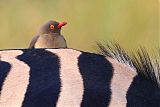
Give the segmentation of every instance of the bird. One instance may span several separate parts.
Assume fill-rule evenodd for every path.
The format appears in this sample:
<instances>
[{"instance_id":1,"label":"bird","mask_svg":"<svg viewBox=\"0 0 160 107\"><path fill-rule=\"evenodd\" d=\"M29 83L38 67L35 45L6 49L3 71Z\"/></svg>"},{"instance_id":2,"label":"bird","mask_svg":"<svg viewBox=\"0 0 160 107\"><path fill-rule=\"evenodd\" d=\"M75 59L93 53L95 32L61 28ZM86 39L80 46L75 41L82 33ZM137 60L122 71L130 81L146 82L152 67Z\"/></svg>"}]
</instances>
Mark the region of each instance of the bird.
<instances>
[{"instance_id":1,"label":"bird","mask_svg":"<svg viewBox=\"0 0 160 107\"><path fill-rule=\"evenodd\" d=\"M43 25L41 27L36 35L36 36L33 37L30 43L29 48L67 48L67 44L65 39L63 35L61 35L61 30L62 26L64 26L68 23L66 22L59 22L52 20L51 20L47 22Z\"/></svg>"}]
</instances>

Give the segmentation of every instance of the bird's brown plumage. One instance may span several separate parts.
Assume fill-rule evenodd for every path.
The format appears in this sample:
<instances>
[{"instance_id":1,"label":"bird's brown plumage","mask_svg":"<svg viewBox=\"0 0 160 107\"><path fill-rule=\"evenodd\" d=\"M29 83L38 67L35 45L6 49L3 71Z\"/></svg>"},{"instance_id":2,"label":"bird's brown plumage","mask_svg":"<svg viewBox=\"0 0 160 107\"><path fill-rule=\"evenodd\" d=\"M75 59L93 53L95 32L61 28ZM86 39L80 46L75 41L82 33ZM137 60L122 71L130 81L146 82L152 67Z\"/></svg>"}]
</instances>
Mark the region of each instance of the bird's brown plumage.
<instances>
[{"instance_id":1,"label":"bird's brown plumage","mask_svg":"<svg viewBox=\"0 0 160 107\"><path fill-rule=\"evenodd\" d=\"M33 37L30 43L29 48L67 48L67 46L65 38L64 39L63 35L61 35L61 27L65 25L67 23L65 22L58 22L51 20L50 20L41 27L37 35Z\"/></svg>"}]
</instances>

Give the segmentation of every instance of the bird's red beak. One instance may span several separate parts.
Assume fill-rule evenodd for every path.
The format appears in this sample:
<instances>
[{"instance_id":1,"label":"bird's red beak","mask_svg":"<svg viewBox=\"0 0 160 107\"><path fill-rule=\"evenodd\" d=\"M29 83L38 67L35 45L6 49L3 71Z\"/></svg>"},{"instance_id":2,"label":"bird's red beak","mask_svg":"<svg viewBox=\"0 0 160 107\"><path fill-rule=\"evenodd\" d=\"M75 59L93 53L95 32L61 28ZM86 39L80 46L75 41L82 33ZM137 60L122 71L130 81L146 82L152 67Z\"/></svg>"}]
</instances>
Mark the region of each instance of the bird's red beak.
<instances>
[{"instance_id":1,"label":"bird's red beak","mask_svg":"<svg viewBox=\"0 0 160 107\"><path fill-rule=\"evenodd\" d=\"M67 24L67 22L60 22L57 28L59 29L63 26Z\"/></svg>"}]
</instances>

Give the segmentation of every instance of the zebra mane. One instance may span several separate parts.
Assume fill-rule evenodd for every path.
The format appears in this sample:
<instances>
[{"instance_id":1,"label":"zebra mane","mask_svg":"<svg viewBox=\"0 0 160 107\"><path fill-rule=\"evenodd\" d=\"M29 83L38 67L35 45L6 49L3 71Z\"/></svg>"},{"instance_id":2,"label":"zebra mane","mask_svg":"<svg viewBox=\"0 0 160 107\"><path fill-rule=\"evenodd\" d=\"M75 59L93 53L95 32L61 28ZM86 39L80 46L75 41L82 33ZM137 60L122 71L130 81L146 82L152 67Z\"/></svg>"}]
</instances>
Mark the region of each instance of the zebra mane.
<instances>
[{"instance_id":1,"label":"zebra mane","mask_svg":"<svg viewBox=\"0 0 160 107\"><path fill-rule=\"evenodd\" d=\"M158 87L160 87L160 48L158 48L158 52L157 50L158 55L156 55L152 58L151 59L151 55L147 52L145 48L141 47L135 52L133 52L129 53L122 48L118 43L112 43L104 45L100 44L102 43L97 43L98 49L98 53L117 60L121 63L128 65L132 68L135 69L138 74L141 75L146 78L151 80L155 82Z\"/></svg>"}]
</instances>

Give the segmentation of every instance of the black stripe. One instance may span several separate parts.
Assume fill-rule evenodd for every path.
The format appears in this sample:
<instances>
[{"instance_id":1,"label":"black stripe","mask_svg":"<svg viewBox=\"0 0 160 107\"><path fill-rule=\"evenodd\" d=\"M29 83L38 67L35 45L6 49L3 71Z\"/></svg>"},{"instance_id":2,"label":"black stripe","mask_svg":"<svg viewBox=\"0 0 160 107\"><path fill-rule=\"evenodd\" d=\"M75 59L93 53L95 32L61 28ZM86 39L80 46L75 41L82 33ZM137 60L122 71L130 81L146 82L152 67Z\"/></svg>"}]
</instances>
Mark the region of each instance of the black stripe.
<instances>
[{"instance_id":1,"label":"black stripe","mask_svg":"<svg viewBox=\"0 0 160 107\"><path fill-rule=\"evenodd\" d=\"M127 98L127 107L160 107L160 88L157 87L156 83L149 79L148 79L141 75L137 75L133 80L131 84L127 93L126 100Z\"/></svg>"},{"instance_id":2,"label":"black stripe","mask_svg":"<svg viewBox=\"0 0 160 107\"><path fill-rule=\"evenodd\" d=\"M60 90L60 83L59 70L60 66L59 65L59 61L58 56L48 51L46 51L43 49L30 49L26 50L23 50L24 53L16 58L20 59L19 60L23 61L29 65L31 70L30 69L30 74L29 85L26 92L22 107L52 107L56 106L56 102L57 102Z\"/></svg>"},{"instance_id":3,"label":"black stripe","mask_svg":"<svg viewBox=\"0 0 160 107\"><path fill-rule=\"evenodd\" d=\"M7 63L9 62L0 61L0 95L1 93L1 92L4 81L8 74L11 68L11 64Z\"/></svg>"},{"instance_id":4,"label":"black stripe","mask_svg":"<svg viewBox=\"0 0 160 107\"><path fill-rule=\"evenodd\" d=\"M88 53L82 53L79 58L79 62L78 63L80 71L81 74L83 79L84 85L84 90L83 99L81 105L81 107L107 107L109 104L110 99L111 95L110 83L112 78L113 73L113 69L111 64L109 61L108 62L104 56Z\"/></svg>"}]
</instances>

